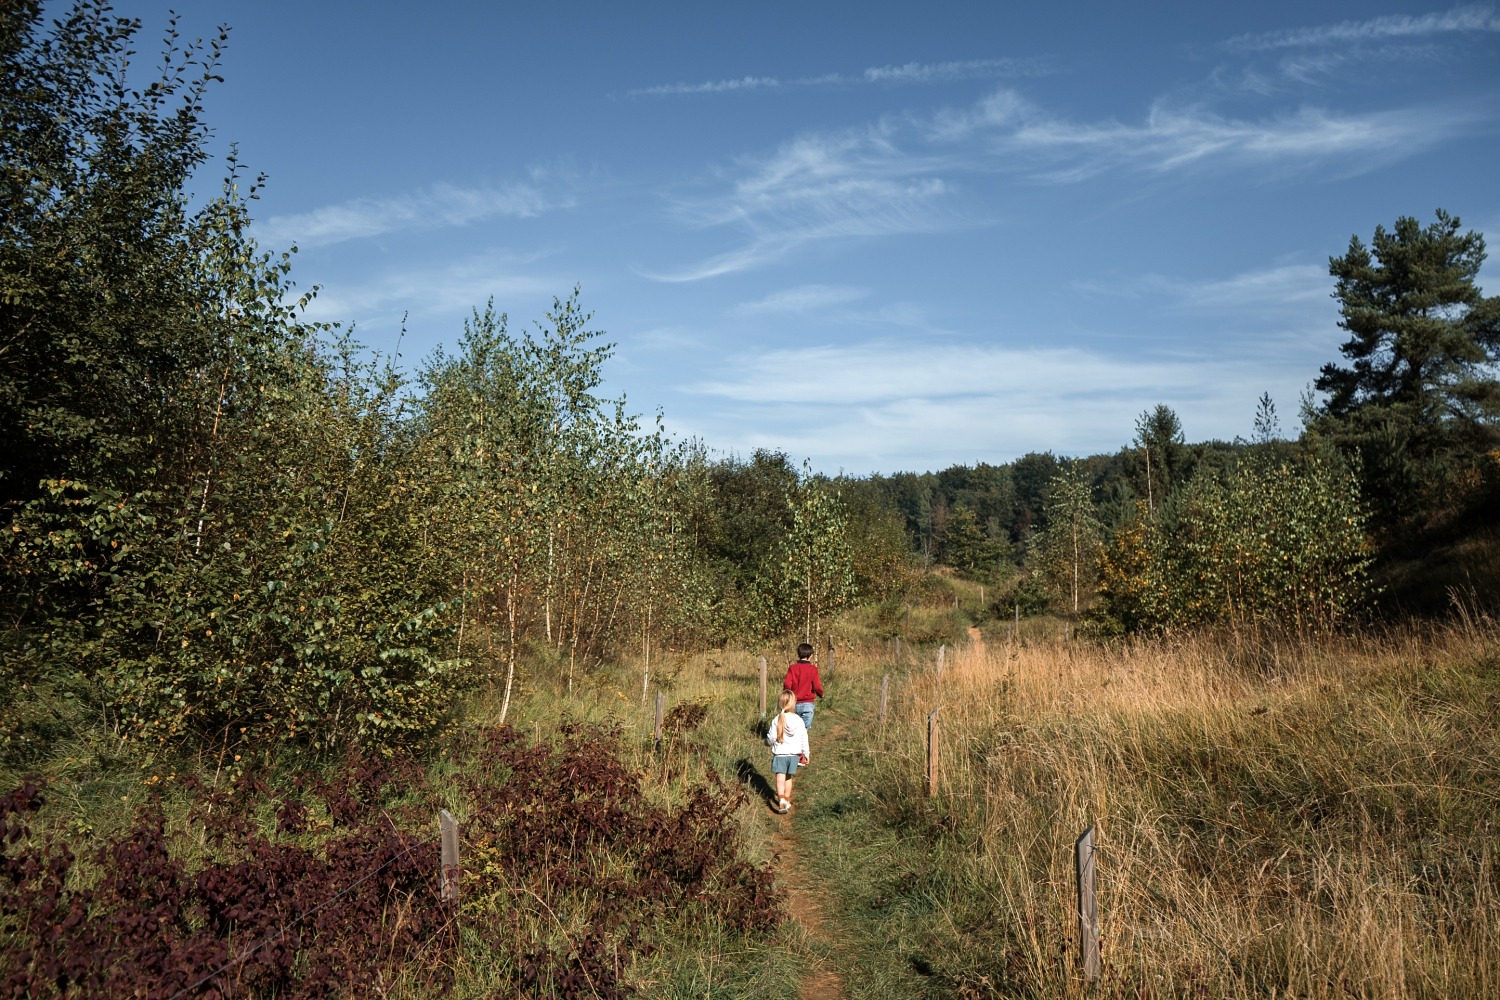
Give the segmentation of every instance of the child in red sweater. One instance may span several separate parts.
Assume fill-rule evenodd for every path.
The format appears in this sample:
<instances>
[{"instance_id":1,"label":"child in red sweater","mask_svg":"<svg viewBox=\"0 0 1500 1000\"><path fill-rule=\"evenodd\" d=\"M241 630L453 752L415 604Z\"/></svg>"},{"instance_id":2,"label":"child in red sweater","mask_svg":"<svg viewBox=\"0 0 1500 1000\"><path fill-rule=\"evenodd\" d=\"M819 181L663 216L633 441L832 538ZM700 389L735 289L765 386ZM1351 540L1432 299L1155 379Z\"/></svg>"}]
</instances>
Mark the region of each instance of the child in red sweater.
<instances>
[{"instance_id":1,"label":"child in red sweater","mask_svg":"<svg viewBox=\"0 0 1500 1000\"><path fill-rule=\"evenodd\" d=\"M810 661L815 649L811 644L805 642L798 645L796 652L798 660L789 665L784 681L784 689L795 694L795 712L803 720L805 728L811 730L815 707L815 698L822 697L824 693L817 665Z\"/></svg>"}]
</instances>

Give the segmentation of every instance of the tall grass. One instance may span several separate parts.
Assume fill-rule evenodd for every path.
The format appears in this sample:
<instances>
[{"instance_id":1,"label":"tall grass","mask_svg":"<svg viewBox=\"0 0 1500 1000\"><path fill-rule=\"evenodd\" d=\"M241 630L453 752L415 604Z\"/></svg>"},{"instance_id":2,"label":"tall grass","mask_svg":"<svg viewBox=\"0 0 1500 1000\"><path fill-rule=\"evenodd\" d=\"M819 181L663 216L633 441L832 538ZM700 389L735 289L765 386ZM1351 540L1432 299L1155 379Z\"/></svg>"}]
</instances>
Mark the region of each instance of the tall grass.
<instances>
[{"instance_id":1,"label":"tall grass","mask_svg":"<svg viewBox=\"0 0 1500 1000\"><path fill-rule=\"evenodd\" d=\"M664 921L661 950L642 958L628 978L645 996L796 996L795 975L821 959L839 969L850 997L1080 997L1072 843L1087 825L1095 827L1105 965L1097 996L1500 997L1500 630L1488 616L1460 607L1449 624L1403 624L1348 637L1207 636L1106 646L1070 641L1066 626L1035 620L990 624L982 645L957 643L956 610L937 606L900 621L906 639L850 624L833 663L823 652L826 697L813 730L814 764L799 780L799 810L788 819L772 816L754 796L768 771L758 705L758 657L765 656L772 699L791 652L780 647L653 655L651 693L641 699L642 665L625 662L578 671L571 686L545 662L524 671L510 719L526 737L548 743L569 719L620 727L619 758L651 803L682 805L709 768L753 792L734 816L750 860L769 862L778 843L796 845L775 867L784 892L791 877L821 897L827 925L816 943L794 929L759 939ZM53 745L56 795L78 791L55 821L85 835L114 827L144 779L124 764L103 768L110 780L81 782L75 758L97 769L109 741ZM467 943L454 995L482 996L508 979L491 944ZM435 795L462 816L484 804L463 790L459 762L438 751L430 763ZM653 740L655 689L674 707L703 706L702 722ZM926 797L926 721L939 709L939 793ZM500 701L481 692L464 710L463 730L497 718ZM550 941L552 916L516 917L519 939ZM889 675L891 700L884 723L877 718L881 678ZM948 641L941 677L934 668L936 643ZM217 787L217 769L210 760L202 778ZM429 995L415 979L407 995Z\"/></svg>"},{"instance_id":2,"label":"tall grass","mask_svg":"<svg viewBox=\"0 0 1500 1000\"><path fill-rule=\"evenodd\" d=\"M973 995L1067 996L1077 993L1072 841L1090 824L1096 827L1106 995L1473 997L1500 996L1500 856L1494 841L1500 809L1500 647L1493 622L1471 614L1446 627L1407 625L1374 634L1306 642L1284 637L1211 637L1104 647L1064 643L1007 643L999 632L983 647L948 653L945 672L921 671L904 684L869 761L884 823L917 831L892 840L907 852L925 840L926 857L889 859L939 890L920 935L931 980ZM924 801L926 715L940 705L940 791Z\"/></svg>"}]
</instances>

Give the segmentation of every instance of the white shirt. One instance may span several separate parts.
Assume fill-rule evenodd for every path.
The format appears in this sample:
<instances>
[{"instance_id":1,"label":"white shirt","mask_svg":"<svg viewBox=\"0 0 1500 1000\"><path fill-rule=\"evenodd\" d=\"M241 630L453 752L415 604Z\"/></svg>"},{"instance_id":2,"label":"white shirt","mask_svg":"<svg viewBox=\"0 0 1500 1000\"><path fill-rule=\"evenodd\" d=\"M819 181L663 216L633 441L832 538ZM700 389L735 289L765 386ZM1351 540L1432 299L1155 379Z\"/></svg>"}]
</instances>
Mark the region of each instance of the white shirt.
<instances>
[{"instance_id":1,"label":"white shirt","mask_svg":"<svg viewBox=\"0 0 1500 1000\"><path fill-rule=\"evenodd\" d=\"M793 712L782 713L785 720L783 741L776 742L776 716L772 717L764 741L771 746L773 755L795 755L810 754L807 730L801 718Z\"/></svg>"}]
</instances>

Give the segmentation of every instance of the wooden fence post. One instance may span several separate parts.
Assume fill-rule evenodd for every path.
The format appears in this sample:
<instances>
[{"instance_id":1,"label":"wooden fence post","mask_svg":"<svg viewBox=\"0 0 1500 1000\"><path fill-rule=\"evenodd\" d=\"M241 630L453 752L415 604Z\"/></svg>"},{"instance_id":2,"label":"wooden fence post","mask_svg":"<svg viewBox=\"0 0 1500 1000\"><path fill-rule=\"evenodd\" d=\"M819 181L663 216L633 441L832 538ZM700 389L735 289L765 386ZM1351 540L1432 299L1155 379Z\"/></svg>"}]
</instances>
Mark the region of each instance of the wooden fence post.
<instances>
[{"instance_id":1,"label":"wooden fence post","mask_svg":"<svg viewBox=\"0 0 1500 1000\"><path fill-rule=\"evenodd\" d=\"M459 844L457 822L448 810L442 809L439 813L441 860L440 899L445 902L457 903L460 873Z\"/></svg>"},{"instance_id":2,"label":"wooden fence post","mask_svg":"<svg viewBox=\"0 0 1500 1000\"><path fill-rule=\"evenodd\" d=\"M938 677L941 678L943 674L945 663L946 644L941 644L937 653L936 664L936 672Z\"/></svg>"},{"instance_id":3,"label":"wooden fence post","mask_svg":"<svg viewBox=\"0 0 1500 1000\"><path fill-rule=\"evenodd\" d=\"M941 706L931 711L928 716L927 751L927 797L933 797L937 794L938 771L938 740L939 726L937 716Z\"/></svg>"},{"instance_id":4,"label":"wooden fence post","mask_svg":"<svg viewBox=\"0 0 1500 1000\"><path fill-rule=\"evenodd\" d=\"M759 658L760 682L759 690L760 692L760 713L763 718L766 714L767 710L767 659L763 656Z\"/></svg>"},{"instance_id":5,"label":"wooden fence post","mask_svg":"<svg viewBox=\"0 0 1500 1000\"><path fill-rule=\"evenodd\" d=\"M664 704L665 698L664 691L658 689L655 704L655 743L658 753L662 745L664 716Z\"/></svg>"},{"instance_id":6,"label":"wooden fence post","mask_svg":"<svg viewBox=\"0 0 1500 1000\"><path fill-rule=\"evenodd\" d=\"M888 691L890 675L886 674L882 678L879 708L879 720L883 725L886 720L888 700Z\"/></svg>"},{"instance_id":7,"label":"wooden fence post","mask_svg":"<svg viewBox=\"0 0 1500 1000\"><path fill-rule=\"evenodd\" d=\"M1076 843L1076 859L1080 953L1083 974L1086 981L1091 985L1098 979L1100 972L1099 920L1095 884L1096 868L1095 864L1094 829L1091 824L1080 836Z\"/></svg>"}]
</instances>

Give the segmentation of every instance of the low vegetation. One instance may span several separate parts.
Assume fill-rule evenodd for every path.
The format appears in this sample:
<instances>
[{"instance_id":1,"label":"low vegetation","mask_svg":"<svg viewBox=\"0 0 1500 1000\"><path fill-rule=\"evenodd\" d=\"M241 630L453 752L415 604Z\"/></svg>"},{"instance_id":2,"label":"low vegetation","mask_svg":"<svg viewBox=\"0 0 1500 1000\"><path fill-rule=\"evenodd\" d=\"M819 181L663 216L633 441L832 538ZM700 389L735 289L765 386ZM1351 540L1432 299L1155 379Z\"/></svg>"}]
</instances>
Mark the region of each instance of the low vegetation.
<instances>
[{"instance_id":1,"label":"low vegetation","mask_svg":"<svg viewBox=\"0 0 1500 1000\"><path fill-rule=\"evenodd\" d=\"M1500 749L1494 728L1500 705L1500 647L1492 619L1472 618L1445 627L1405 626L1363 636L1305 642L1287 637L1211 637L1105 646L1008 641L992 632L987 647L951 658L942 678L926 670L905 688L884 728L868 729L843 755L842 795L823 799L817 826L837 869L827 879L862 946L868 979L889 984L863 995L1068 996L1080 993L1073 843L1088 826L1095 827L1104 963L1099 993L1108 996L1350 996L1371 998L1489 996L1500 987L1500 870L1494 841L1500 798ZM938 796L926 799L923 751L928 710L939 708L941 777Z\"/></svg>"},{"instance_id":2,"label":"low vegetation","mask_svg":"<svg viewBox=\"0 0 1500 1000\"><path fill-rule=\"evenodd\" d=\"M0 803L0 983L8 995L29 997L182 996L267 997L493 995L632 996L662 951L673 965L720 936L750 947L770 941L783 915L768 866L748 859L734 815L746 793L698 767L667 789L627 763L620 730L570 724L557 733L556 744L534 742L509 727L476 727L424 766L409 757L356 756L315 769L268 768L240 760L209 778L196 772L152 776L114 805L69 803L82 783L26 781ZM443 902L435 817L447 803L463 815L463 872L458 903ZM679 711L673 739L691 745L697 716ZM108 814L120 828L109 833L86 828ZM78 833L90 833L88 849L76 850Z\"/></svg>"}]
</instances>

